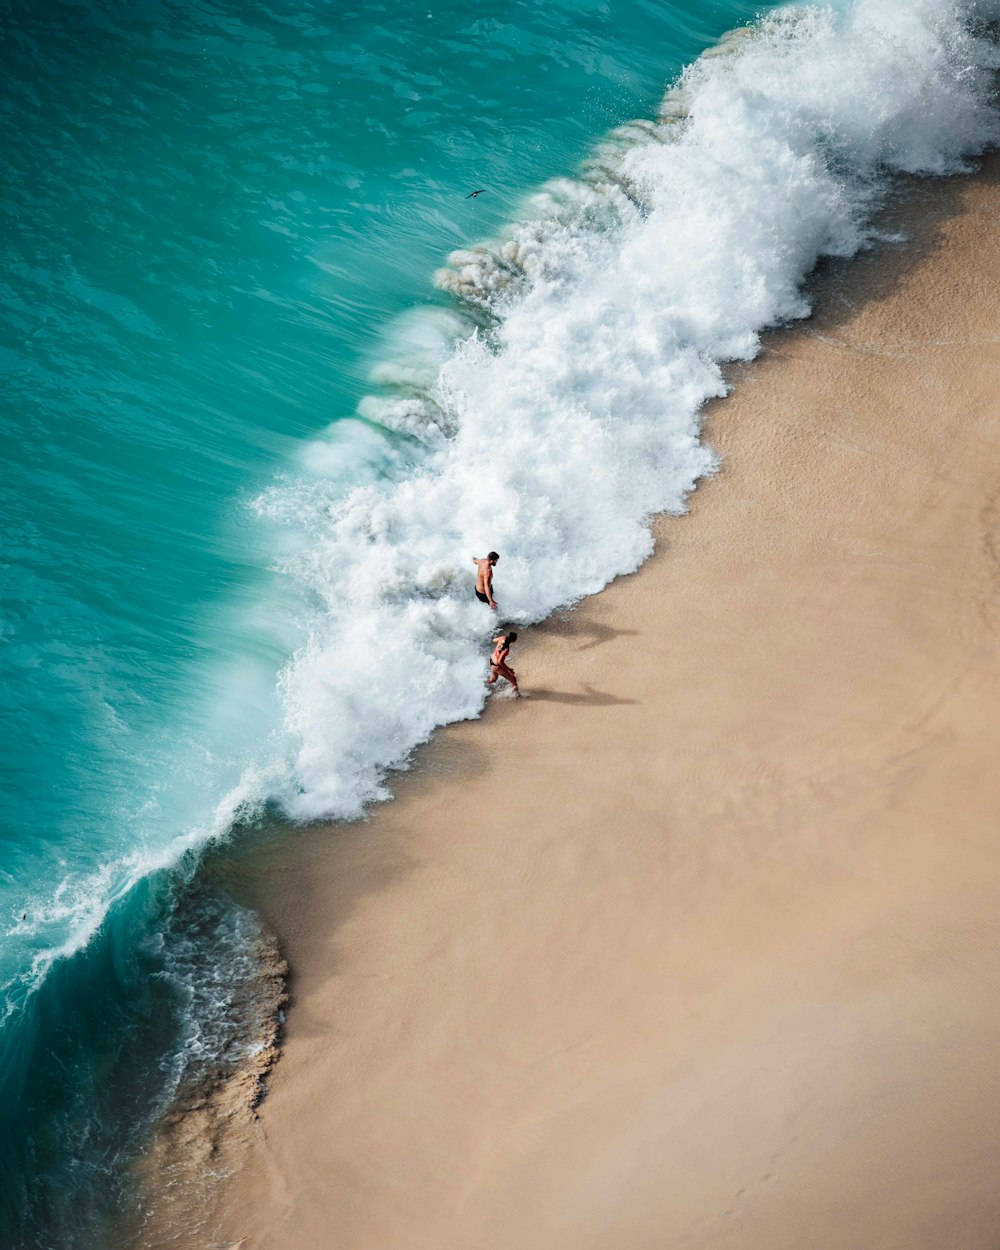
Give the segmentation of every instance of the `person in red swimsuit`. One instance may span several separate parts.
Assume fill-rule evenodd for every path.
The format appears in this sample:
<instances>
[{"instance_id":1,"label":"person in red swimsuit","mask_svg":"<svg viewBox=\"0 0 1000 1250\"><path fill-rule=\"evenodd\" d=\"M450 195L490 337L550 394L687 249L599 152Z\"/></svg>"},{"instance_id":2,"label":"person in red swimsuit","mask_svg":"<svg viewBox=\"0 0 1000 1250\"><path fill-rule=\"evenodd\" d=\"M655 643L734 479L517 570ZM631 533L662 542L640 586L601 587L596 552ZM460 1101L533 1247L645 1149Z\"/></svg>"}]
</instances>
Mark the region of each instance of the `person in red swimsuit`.
<instances>
[{"instance_id":1,"label":"person in red swimsuit","mask_svg":"<svg viewBox=\"0 0 1000 1250\"><path fill-rule=\"evenodd\" d=\"M510 683L516 697L520 697L520 693L515 672L507 663L511 644L519 637L515 631L505 634L499 634L494 639L495 646L490 660L491 670L487 683L492 686L501 675Z\"/></svg>"}]
</instances>

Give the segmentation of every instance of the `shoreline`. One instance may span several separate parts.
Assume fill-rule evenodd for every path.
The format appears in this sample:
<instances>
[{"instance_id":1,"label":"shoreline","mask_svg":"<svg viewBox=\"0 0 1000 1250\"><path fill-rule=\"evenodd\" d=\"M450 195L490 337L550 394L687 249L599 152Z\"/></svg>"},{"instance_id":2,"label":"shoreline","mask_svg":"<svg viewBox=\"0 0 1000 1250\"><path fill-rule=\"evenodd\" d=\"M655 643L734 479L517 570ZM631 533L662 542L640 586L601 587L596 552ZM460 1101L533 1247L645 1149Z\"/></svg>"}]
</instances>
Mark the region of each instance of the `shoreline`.
<instances>
[{"instance_id":1,"label":"shoreline","mask_svg":"<svg viewBox=\"0 0 1000 1250\"><path fill-rule=\"evenodd\" d=\"M215 1195L219 1246L600 1247L672 1244L764 1246L992 1246L1000 1214L988 1167L1000 1137L989 1116L1000 1012L988 1006L1000 978L995 911L1000 860L991 843L1000 801L988 764L1000 740L992 457L1000 448L995 387L1000 378L1000 250L989 231L1000 196L1000 160L992 156L981 175L915 184L912 243L823 267L811 320L768 335L760 358L736 369L732 394L705 410L705 433L723 466L692 495L687 517L657 519L655 556L570 613L523 631L514 662L528 699L494 701L482 719L445 728L393 785L397 797L358 825L306 830L232 860L241 894L261 912L292 966L295 1005L243 1167Z\"/></svg>"}]
</instances>

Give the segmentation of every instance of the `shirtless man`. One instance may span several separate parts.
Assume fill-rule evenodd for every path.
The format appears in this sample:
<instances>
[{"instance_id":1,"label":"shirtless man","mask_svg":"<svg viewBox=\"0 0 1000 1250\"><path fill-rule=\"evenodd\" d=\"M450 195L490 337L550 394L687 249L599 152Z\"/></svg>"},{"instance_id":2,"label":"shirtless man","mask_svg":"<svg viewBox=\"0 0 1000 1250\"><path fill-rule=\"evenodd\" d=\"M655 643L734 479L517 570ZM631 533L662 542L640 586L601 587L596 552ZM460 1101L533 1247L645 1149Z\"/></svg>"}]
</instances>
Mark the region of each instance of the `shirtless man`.
<instances>
[{"instance_id":1,"label":"shirtless man","mask_svg":"<svg viewBox=\"0 0 1000 1250\"><path fill-rule=\"evenodd\" d=\"M493 568L500 558L498 552L492 551L484 558L472 557L477 567L476 596L480 602L488 604L492 610L496 610L498 606L493 597L492 584Z\"/></svg>"},{"instance_id":2,"label":"shirtless man","mask_svg":"<svg viewBox=\"0 0 1000 1250\"><path fill-rule=\"evenodd\" d=\"M490 659L491 669L487 684L492 686L500 676L504 677L510 684L516 697L521 697L515 672L507 663L511 644L519 637L516 632L498 634L494 639L495 647Z\"/></svg>"}]
</instances>

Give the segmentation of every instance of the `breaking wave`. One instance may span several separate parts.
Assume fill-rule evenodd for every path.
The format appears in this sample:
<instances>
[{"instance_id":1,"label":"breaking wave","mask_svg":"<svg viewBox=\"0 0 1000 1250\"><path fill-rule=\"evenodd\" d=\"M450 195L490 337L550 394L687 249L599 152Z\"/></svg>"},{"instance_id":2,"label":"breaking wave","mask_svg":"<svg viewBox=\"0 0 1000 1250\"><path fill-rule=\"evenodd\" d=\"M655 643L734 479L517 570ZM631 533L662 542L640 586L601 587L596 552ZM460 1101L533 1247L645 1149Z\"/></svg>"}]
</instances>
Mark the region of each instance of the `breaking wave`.
<instances>
[{"instance_id":1,"label":"breaking wave","mask_svg":"<svg viewBox=\"0 0 1000 1250\"><path fill-rule=\"evenodd\" d=\"M717 461L700 437L699 412L706 400L725 393L723 365L755 357L763 330L808 316L803 281L822 256L848 257L873 241L872 218L899 173L938 175L958 172L1000 137L992 88L998 52L989 27L1000 5L933 0L860 0L844 12L824 7L779 9L701 58L670 88L656 119L632 122L607 137L576 179L555 179L533 196L503 237L454 253L436 279L450 306L429 308L405 320L355 420L340 421L304 451L300 472L256 501L258 512L283 527L289 547L280 565L301 593L307 640L279 677L284 721L271 761L229 799L234 808L270 794L293 819L350 818L386 794L384 777L443 724L478 715L484 703L484 638L494 619L471 595L472 557L495 547L502 555L495 580L502 621L533 622L637 568L651 552L650 515L683 512L687 495Z\"/></svg>"}]
</instances>

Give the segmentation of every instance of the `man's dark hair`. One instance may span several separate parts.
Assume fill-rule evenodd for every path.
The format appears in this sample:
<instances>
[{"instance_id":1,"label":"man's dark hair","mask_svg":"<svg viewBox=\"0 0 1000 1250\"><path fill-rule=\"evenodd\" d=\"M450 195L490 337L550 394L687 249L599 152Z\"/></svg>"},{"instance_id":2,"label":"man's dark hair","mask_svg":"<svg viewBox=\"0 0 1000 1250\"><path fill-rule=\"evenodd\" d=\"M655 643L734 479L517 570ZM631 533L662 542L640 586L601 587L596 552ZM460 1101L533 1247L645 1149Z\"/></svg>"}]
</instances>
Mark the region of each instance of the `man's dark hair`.
<instances>
[{"instance_id":1,"label":"man's dark hair","mask_svg":"<svg viewBox=\"0 0 1000 1250\"><path fill-rule=\"evenodd\" d=\"M516 641L518 636L516 632L507 633L506 640L509 643Z\"/></svg>"},{"instance_id":2,"label":"man's dark hair","mask_svg":"<svg viewBox=\"0 0 1000 1250\"><path fill-rule=\"evenodd\" d=\"M499 553L495 551L490 551L487 558L491 561L496 562L499 558Z\"/></svg>"}]
</instances>

